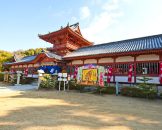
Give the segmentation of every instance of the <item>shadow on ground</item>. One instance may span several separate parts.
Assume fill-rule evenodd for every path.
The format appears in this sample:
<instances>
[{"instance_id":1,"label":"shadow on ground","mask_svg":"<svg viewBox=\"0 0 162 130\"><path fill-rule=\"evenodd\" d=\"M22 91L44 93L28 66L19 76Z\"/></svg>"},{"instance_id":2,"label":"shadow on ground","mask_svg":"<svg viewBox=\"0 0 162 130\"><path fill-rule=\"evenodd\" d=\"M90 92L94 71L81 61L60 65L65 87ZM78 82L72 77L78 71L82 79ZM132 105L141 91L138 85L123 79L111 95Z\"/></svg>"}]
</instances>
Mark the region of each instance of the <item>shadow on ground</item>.
<instances>
[{"instance_id":1,"label":"shadow on ground","mask_svg":"<svg viewBox=\"0 0 162 130\"><path fill-rule=\"evenodd\" d=\"M4 106L3 110L7 112L0 115L0 129L16 129L20 130L35 129L53 129L57 130L64 129L70 130L77 129L84 130L88 129L91 130L106 129L104 130L113 129L127 130L136 129L145 129L149 130L162 128L162 113L161 115L162 102L158 100L153 101L129 98L120 96L117 97L112 95L104 96L73 92L43 91L25 91L13 96L2 97L1 100L5 100Z\"/></svg>"}]
</instances>

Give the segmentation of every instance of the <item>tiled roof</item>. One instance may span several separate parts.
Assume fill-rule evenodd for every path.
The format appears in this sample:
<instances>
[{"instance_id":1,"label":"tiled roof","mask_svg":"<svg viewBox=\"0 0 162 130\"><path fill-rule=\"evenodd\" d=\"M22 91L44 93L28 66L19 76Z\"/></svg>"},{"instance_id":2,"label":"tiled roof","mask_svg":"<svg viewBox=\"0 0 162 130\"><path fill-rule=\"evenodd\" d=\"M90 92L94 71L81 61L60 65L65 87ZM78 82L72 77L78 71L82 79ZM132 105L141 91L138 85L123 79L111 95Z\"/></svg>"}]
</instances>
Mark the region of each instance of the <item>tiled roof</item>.
<instances>
[{"instance_id":1,"label":"tiled roof","mask_svg":"<svg viewBox=\"0 0 162 130\"><path fill-rule=\"evenodd\" d=\"M45 52L46 55L50 58L54 58L60 60L62 59L62 57L56 54L48 52Z\"/></svg>"},{"instance_id":2,"label":"tiled roof","mask_svg":"<svg viewBox=\"0 0 162 130\"><path fill-rule=\"evenodd\" d=\"M3 63L7 65L18 63L30 62L34 60L38 57L39 53L38 55L35 55L23 57L24 58L17 60L19 61L13 62L9 62ZM47 57L52 58L56 58L54 59L61 60L62 58L62 57L53 53L47 52L41 52L40 54L44 53Z\"/></svg>"},{"instance_id":3,"label":"tiled roof","mask_svg":"<svg viewBox=\"0 0 162 130\"><path fill-rule=\"evenodd\" d=\"M17 63L22 62L28 62L34 60L37 56L38 55L33 55L31 56L27 56L22 58L21 60L17 61Z\"/></svg>"},{"instance_id":4,"label":"tiled roof","mask_svg":"<svg viewBox=\"0 0 162 130\"><path fill-rule=\"evenodd\" d=\"M33 56L28 56L24 57L21 59L19 59L14 62L5 62L4 65L9 65L17 63L29 62L33 60L38 56L36 55L31 55Z\"/></svg>"},{"instance_id":5,"label":"tiled roof","mask_svg":"<svg viewBox=\"0 0 162 130\"><path fill-rule=\"evenodd\" d=\"M70 53L63 57L65 58L72 57L83 56L87 56L101 54L117 53L124 52L131 52L136 51L149 50L162 49L162 34L158 34L160 35L156 35L144 37L132 39L125 40L113 42L107 43L96 45L80 48L77 50Z\"/></svg>"}]
</instances>

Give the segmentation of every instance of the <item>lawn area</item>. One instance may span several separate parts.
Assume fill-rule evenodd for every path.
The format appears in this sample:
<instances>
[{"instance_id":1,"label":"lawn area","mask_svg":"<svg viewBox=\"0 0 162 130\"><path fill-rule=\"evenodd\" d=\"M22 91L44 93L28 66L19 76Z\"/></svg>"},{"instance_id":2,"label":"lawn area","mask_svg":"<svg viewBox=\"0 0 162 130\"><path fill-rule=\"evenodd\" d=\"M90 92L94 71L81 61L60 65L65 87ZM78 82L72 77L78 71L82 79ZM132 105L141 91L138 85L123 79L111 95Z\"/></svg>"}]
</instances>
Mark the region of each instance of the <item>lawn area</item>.
<instances>
[{"instance_id":1,"label":"lawn area","mask_svg":"<svg viewBox=\"0 0 162 130\"><path fill-rule=\"evenodd\" d=\"M162 100L152 100L133 98L125 97L121 96L107 95L96 95L83 93L71 92L45 91L28 91L24 92L16 92L4 93L0 95L0 129L3 130L162 130Z\"/></svg>"}]
</instances>

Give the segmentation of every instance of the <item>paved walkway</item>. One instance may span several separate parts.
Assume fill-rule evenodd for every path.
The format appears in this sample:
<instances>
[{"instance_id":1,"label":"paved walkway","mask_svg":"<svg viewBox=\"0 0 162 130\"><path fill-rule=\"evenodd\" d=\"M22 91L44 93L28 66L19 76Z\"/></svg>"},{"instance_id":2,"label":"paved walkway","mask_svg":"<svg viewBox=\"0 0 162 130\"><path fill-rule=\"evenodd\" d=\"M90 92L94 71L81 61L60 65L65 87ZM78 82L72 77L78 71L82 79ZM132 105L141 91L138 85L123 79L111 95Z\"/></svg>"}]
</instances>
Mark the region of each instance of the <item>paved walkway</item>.
<instances>
[{"instance_id":1,"label":"paved walkway","mask_svg":"<svg viewBox=\"0 0 162 130\"><path fill-rule=\"evenodd\" d=\"M35 85L21 85L17 86L0 86L0 93L9 92L18 91L22 91L35 90L37 89L37 86Z\"/></svg>"}]
</instances>

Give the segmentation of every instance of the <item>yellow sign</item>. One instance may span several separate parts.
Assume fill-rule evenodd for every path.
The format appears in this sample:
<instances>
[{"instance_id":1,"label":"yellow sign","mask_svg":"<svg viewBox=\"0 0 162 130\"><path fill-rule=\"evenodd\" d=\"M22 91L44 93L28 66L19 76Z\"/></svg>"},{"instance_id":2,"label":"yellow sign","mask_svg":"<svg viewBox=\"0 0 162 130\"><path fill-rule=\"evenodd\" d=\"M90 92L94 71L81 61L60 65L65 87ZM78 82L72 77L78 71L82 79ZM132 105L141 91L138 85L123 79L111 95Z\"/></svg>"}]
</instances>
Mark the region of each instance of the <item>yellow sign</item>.
<instances>
[{"instance_id":1,"label":"yellow sign","mask_svg":"<svg viewBox=\"0 0 162 130\"><path fill-rule=\"evenodd\" d=\"M97 80L97 69L83 69L82 74L82 80L85 81L92 81L96 82Z\"/></svg>"}]
</instances>

